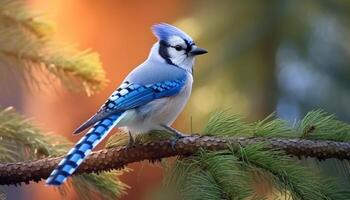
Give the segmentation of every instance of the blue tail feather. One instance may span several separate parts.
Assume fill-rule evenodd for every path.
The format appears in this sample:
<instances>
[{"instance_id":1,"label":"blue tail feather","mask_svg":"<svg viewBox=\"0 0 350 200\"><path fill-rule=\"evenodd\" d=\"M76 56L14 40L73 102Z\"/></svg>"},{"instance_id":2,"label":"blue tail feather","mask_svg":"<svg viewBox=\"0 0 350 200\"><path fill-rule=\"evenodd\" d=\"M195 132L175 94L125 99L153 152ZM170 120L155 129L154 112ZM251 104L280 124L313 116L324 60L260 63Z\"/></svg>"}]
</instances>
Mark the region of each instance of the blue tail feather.
<instances>
[{"instance_id":1,"label":"blue tail feather","mask_svg":"<svg viewBox=\"0 0 350 200\"><path fill-rule=\"evenodd\" d=\"M96 147L98 143L104 139L107 135L120 120L122 113L112 115L96 123L88 132L85 136L81 138L77 144L69 151L64 159L62 159L57 168L51 173L49 177L46 181L46 184L51 185L61 185L67 178L69 176L73 174L82 162L91 151L92 149Z\"/></svg>"}]
</instances>

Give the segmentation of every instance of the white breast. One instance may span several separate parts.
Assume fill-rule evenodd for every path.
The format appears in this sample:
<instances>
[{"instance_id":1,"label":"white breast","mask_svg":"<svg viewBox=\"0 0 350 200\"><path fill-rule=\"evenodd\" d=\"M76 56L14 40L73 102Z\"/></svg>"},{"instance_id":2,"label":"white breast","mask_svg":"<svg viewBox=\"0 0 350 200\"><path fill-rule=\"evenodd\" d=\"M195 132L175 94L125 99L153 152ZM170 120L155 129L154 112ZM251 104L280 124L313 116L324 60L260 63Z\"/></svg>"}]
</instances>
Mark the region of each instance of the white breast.
<instances>
[{"instance_id":1,"label":"white breast","mask_svg":"<svg viewBox=\"0 0 350 200\"><path fill-rule=\"evenodd\" d=\"M152 130L160 129L160 125L167 125L169 126L173 123L184 108L190 96L192 88L193 78L191 74L189 74L185 85L180 92L176 95L171 97L167 97L155 100L147 104L136 109L132 109L125 112L123 119L117 126L120 127L125 126L130 132L135 133L144 133L148 132Z\"/></svg>"}]
</instances>

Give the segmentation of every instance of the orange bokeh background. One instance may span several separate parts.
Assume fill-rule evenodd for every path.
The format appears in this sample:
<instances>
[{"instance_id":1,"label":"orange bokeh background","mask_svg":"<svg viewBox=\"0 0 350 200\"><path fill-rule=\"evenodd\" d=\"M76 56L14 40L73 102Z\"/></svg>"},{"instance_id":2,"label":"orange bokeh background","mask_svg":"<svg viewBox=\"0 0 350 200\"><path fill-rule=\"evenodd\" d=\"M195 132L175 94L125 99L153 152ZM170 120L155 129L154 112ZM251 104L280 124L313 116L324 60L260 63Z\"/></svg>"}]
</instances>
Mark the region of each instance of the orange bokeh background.
<instances>
[{"instance_id":1,"label":"orange bokeh background","mask_svg":"<svg viewBox=\"0 0 350 200\"><path fill-rule=\"evenodd\" d=\"M193 1L175 0L171 1L157 0L142 1L138 0L123 1L119 0L25 0L29 8L35 12L43 12L43 18L53 22L55 29L54 41L77 45L80 50L90 49L100 55L109 83L103 90L90 97L83 93L77 93L68 91L58 83L49 82L50 86L37 89L22 86L17 73L1 76L0 81L0 107L13 106L22 115L46 132L52 132L66 137L73 142L77 142L82 135L72 136L72 131L93 114L133 68L145 60L152 44L156 41L150 30L150 25L161 22L167 22L175 25L186 31L201 47L208 49L209 53L197 60L194 75L195 80L190 100L174 126L185 133L201 133L208 119L213 112L222 110L247 117L246 122L262 120L272 112L292 127L297 127L298 123L307 112L319 108L335 115L343 121L350 122L349 91L350 81L350 54L349 19L350 1L310 1L303 3L292 1L272 1L267 4L262 1L221 1L199 0ZM143 162L130 165L133 171L122 175L121 180L131 187L121 199L147 199L162 181L162 170L160 165ZM58 192L41 182L18 187L12 186L4 187L4 193L11 199L62 199ZM347 180L337 162L330 161L323 166L317 165L326 176L335 177L342 185ZM255 124L260 127L268 127L269 119ZM267 183L257 182L255 189L264 189ZM78 199L77 195L72 192L65 199ZM44 73L33 73L39 81ZM3 69L13 69L5 65Z\"/></svg>"},{"instance_id":2,"label":"orange bokeh background","mask_svg":"<svg viewBox=\"0 0 350 200\"><path fill-rule=\"evenodd\" d=\"M81 136L71 136L72 130L94 113L130 70L139 64L147 57L149 50L155 39L150 30L152 24L160 22L172 22L179 16L187 12L185 5L178 0L174 1L134 1L108 0L104 1L62 0L31 0L27 3L36 11L43 11L47 18L55 23L55 39L59 41L78 44L80 49L90 48L100 54L107 76L110 81L107 87L99 93L89 97L84 94L71 93L60 87L56 90L44 91L32 91L24 96L24 108L26 116L31 116L36 124L42 129L66 136L72 141L76 142ZM131 186L123 199L140 199L155 187L162 179L160 167L143 162L131 165L133 172L121 176L122 181ZM42 199L43 197L51 199L62 199L57 191L46 186L42 183L29 185L31 192L25 195L31 195L30 199ZM67 199L75 199L75 194L69 194Z\"/></svg>"}]
</instances>

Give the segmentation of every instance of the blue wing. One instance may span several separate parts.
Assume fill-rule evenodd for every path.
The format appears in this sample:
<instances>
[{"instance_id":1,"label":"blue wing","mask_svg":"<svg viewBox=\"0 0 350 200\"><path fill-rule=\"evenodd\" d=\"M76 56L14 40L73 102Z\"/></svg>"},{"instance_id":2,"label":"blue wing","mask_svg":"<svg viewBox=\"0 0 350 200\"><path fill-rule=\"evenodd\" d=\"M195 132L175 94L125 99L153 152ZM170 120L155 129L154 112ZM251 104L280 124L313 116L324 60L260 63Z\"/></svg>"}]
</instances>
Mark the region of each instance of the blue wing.
<instances>
[{"instance_id":1,"label":"blue wing","mask_svg":"<svg viewBox=\"0 0 350 200\"><path fill-rule=\"evenodd\" d=\"M186 80L186 76L184 78L171 81L165 81L153 84L145 85L130 83L127 81L122 84L109 98L97 113L87 121L74 131L74 134L79 133L91 126L97 122L113 114L115 114L131 109L144 105L156 99L172 96L178 94L184 86Z\"/></svg>"}]
</instances>

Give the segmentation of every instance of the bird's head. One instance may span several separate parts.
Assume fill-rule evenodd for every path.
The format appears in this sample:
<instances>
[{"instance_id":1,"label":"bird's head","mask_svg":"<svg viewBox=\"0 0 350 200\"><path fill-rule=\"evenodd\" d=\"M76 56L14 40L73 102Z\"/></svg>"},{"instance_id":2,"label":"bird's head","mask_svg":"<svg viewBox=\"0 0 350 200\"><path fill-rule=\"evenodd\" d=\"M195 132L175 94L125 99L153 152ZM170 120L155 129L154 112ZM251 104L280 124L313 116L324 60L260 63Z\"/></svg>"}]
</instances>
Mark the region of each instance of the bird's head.
<instances>
[{"instance_id":1,"label":"bird's head","mask_svg":"<svg viewBox=\"0 0 350 200\"><path fill-rule=\"evenodd\" d=\"M207 53L205 49L200 48L196 46L191 37L181 30L174 26L165 23L155 24L157 25L152 26L152 30L154 34L158 39L158 41L152 49L151 56L155 56L170 64L183 68L187 70L192 70L192 68L195 56Z\"/></svg>"}]
</instances>

